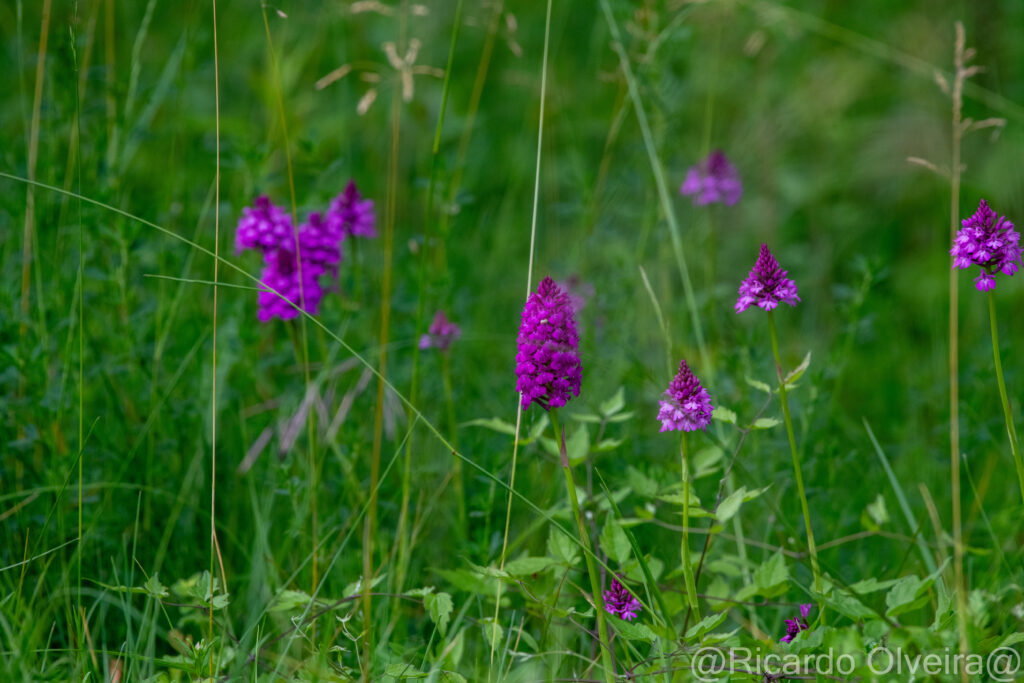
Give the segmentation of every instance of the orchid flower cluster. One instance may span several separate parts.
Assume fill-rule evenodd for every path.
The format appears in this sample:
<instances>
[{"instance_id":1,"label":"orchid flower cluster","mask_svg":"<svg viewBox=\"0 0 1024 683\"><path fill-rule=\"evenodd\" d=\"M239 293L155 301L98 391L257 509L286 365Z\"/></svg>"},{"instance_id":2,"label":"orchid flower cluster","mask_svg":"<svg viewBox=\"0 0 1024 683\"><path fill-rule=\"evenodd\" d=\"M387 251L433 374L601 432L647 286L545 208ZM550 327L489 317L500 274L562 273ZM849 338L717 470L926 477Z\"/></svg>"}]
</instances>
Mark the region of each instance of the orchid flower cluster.
<instances>
[{"instance_id":1,"label":"orchid flower cluster","mask_svg":"<svg viewBox=\"0 0 1024 683\"><path fill-rule=\"evenodd\" d=\"M343 256L343 242L347 237L376 238L374 202L362 197L354 182L350 181L343 192L331 202L325 214L312 212L297 230L286 211L272 203L266 195L257 196L253 206L244 208L236 230L236 253L248 249L258 250L263 254L264 268L260 277L259 306L258 319L265 322L275 317L285 320L297 318L301 310L316 316L325 290L321 279L324 275L336 279Z\"/></svg>"}]
</instances>

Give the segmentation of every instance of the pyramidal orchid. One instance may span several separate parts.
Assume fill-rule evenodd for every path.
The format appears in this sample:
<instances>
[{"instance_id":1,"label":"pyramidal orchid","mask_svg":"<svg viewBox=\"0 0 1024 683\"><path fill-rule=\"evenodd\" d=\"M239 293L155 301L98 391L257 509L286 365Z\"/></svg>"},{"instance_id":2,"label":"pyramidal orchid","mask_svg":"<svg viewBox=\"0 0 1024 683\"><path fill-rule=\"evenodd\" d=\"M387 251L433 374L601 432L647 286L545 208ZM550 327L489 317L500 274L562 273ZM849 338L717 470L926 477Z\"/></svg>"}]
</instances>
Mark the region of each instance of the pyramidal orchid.
<instances>
[{"instance_id":1,"label":"pyramidal orchid","mask_svg":"<svg viewBox=\"0 0 1024 683\"><path fill-rule=\"evenodd\" d=\"M1008 276L1014 275L1021 263L1022 255L1019 233L1014 229L1014 225L1004 216L1000 216L982 199L976 212L968 218L962 221L962 227L957 233L950 251L954 258L953 267L963 269L976 265L981 268L981 272L975 280L977 291L988 291L995 288L995 273L1000 272Z\"/></svg>"},{"instance_id":2,"label":"pyramidal orchid","mask_svg":"<svg viewBox=\"0 0 1024 683\"><path fill-rule=\"evenodd\" d=\"M563 406L572 398L580 394L582 366L578 352L579 339L571 299L550 277L546 277L529 297L522 313L518 337L516 362L517 390L521 395L521 406L526 411L534 402L546 410Z\"/></svg>"},{"instance_id":3,"label":"pyramidal orchid","mask_svg":"<svg viewBox=\"0 0 1024 683\"><path fill-rule=\"evenodd\" d=\"M1024 500L1024 460L1022 456L1006 388L1001 362L995 301L995 273L1000 272L1008 277L1015 274L1021 261L1020 237L1013 225L1005 216L1000 216L982 199L976 212L968 218L963 220L950 251L954 258L953 267L964 269L976 265L981 268L981 273L975 280L976 290L988 292L989 313L995 373L1004 414L1004 418L1022 497Z\"/></svg>"},{"instance_id":4,"label":"pyramidal orchid","mask_svg":"<svg viewBox=\"0 0 1024 683\"><path fill-rule=\"evenodd\" d=\"M714 150L702 161L688 170L686 177L680 188L680 193L685 196L691 196L694 205L701 206L716 203L735 205L742 196L742 184L736 169L721 150Z\"/></svg>"},{"instance_id":5,"label":"pyramidal orchid","mask_svg":"<svg viewBox=\"0 0 1024 683\"><path fill-rule=\"evenodd\" d=\"M683 518L683 532L681 548L681 558L684 577L690 609L698 611L695 579L690 559L689 536L690 482L688 452L686 440L686 432L706 429L711 420L713 408L708 392L683 359L680 363L677 373L670 382L659 403L659 411L656 418L662 422L661 431L682 431L680 450L681 457Z\"/></svg>"},{"instance_id":6,"label":"pyramidal orchid","mask_svg":"<svg viewBox=\"0 0 1024 683\"><path fill-rule=\"evenodd\" d=\"M525 411L535 402L548 412L558 446L570 504L583 548L595 611L603 663L609 683L614 679L600 578L595 564L590 535L584 523L565 443L565 436L559 424L557 410L580 393L582 369L578 351L579 341L573 306L568 294L549 277L545 277L528 297L523 309L517 342L516 371L521 410Z\"/></svg>"},{"instance_id":7,"label":"pyramidal orchid","mask_svg":"<svg viewBox=\"0 0 1024 683\"><path fill-rule=\"evenodd\" d=\"M803 482L799 454L792 425L775 324L773 311L780 302L795 306L800 300L795 282L787 277L788 272L781 268L766 244L762 244L754 267L739 286L739 298L735 305L736 312L741 313L754 304L768 313L770 335L779 386L779 396L794 466L795 480L801 504L816 591L821 592L821 577L810 514Z\"/></svg>"}]
</instances>

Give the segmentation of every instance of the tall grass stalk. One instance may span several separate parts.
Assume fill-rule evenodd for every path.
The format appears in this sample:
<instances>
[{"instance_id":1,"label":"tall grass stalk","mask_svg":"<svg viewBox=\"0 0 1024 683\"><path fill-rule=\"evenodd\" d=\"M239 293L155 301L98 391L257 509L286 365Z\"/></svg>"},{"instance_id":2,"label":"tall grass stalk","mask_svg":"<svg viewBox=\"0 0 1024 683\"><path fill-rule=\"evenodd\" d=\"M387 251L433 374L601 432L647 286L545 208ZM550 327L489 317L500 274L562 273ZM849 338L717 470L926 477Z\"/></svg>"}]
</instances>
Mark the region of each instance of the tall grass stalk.
<instances>
[{"instance_id":1,"label":"tall grass stalk","mask_svg":"<svg viewBox=\"0 0 1024 683\"><path fill-rule=\"evenodd\" d=\"M547 0L545 18L544 44L542 56L541 81L539 99L538 126L534 180L534 187L526 286L526 300L532 290L532 276L535 248L540 186L540 177L543 142L545 104L547 85L547 70L550 40L551 19L553 0ZM515 479L519 441L523 412L521 401L517 401L517 409L510 476L501 554L499 560L500 569L504 570L508 540L513 495L515 491ZM498 580L496 590L494 624L499 624L502 582ZM494 670L495 638L491 638L490 665L489 672Z\"/></svg>"},{"instance_id":2,"label":"tall grass stalk","mask_svg":"<svg viewBox=\"0 0 1024 683\"><path fill-rule=\"evenodd\" d=\"M373 642L372 595L368 587L372 585L374 571L373 562L374 537L376 529L381 450L382 449L384 396L388 386L385 381L387 366L390 325L392 260L394 245L395 216L398 185L398 168L401 114L401 93L397 88L392 95L391 112L391 149L389 154L385 217L383 234L384 262L382 281L380 328L379 333L378 385L374 413L374 430L371 460L369 507L364 526L363 549L363 658L361 663L363 680L369 681Z\"/></svg>"},{"instance_id":3,"label":"tall grass stalk","mask_svg":"<svg viewBox=\"0 0 1024 683\"><path fill-rule=\"evenodd\" d=\"M590 535L584 522L566 449L564 433L558 420L557 409L552 409L549 413L556 441L559 445L561 464L565 478L569 499L579 534L591 587L593 603L596 615L603 674L607 683L614 683L615 676L608 636L600 575L595 564Z\"/></svg>"},{"instance_id":4,"label":"tall grass stalk","mask_svg":"<svg viewBox=\"0 0 1024 683\"><path fill-rule=\"evenodd\" d=\"M214 594L214 559L218 546L216 535L216 456L217 434L217 326L219 266L220 141L219 70L216 13L216 0L211 0L214 66L215 114L215 176L214 223L215 229L214 252L214 274L212 315L211 390L211 464L209 586L210 605L208 625L209 635L209 674L212 679L214 675L214 624L212 607ZM227 591L226 583L222 588Z\"/></svg>"},{"instance_id":5,"label":"tall grass stalk","mask_svg":"<svg viewBox=\"0 0 1024 683\"><path fill-rule=\"evenodd\" d=\"M1022 497L1024 500L1024 464L1020 451L1019 443L1009 402L1002 368L1000 355L994 291L989 289L988 295L989 311L994 362L998 386L1007 430Z\"/></svg>"},{"instance_id":6,"label":"tall grass stalk","mask_svg":"<svg viewBox=\"0 0 1024 683\"><path fill-rule=\"evenodd\" d=\"M957 599L958 640L960 654L966 657L968 651L966 617L967 610L966 585L963 567L963 544L961 498L959 429L958 328L958 272L951 266L949 272L949 311L948 344L950 436L950 458L954 559L954 577ZM965 37L963 23L957 22L955 27L954 72L951 97L952 103L952 158L950 172L951 192L949 245L954 242L958 228L961 161L961 147L963 131L962 116L962 98L963 86L967 73L965 67ZM961 680L966 681L966 670L961 674Z\"/></svg>"},{"instance_id":7,"label":"tall grass stalk","mask_svg":"<svg viewBox=\"0 0 1024 683\"><path fill-rule=\"evenodd\" d=\"M772 348L775 361L779 386L779 393L787 435L792 455L796 485L800 499L814 579L815 592L820 595L822 588L821 577L816 547L807 500L804 487L799 453L794 434L788 402L785 379L782 370L782 366L773 311L768 311Z\"/></svg>"}]
</instances>

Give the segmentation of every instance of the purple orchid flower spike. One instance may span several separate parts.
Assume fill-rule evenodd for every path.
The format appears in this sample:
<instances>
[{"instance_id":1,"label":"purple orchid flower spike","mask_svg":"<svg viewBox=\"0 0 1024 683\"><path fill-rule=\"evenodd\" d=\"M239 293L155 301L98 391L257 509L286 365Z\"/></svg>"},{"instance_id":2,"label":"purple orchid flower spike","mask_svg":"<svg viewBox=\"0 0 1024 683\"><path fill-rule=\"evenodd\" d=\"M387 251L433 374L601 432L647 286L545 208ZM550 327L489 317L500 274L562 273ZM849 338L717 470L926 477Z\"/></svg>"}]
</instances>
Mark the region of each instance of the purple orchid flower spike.
<instances>
[{"instance_id":1,"label":"purple orchid flower spike","mask_svg":"<svg viewBox=\"0 0 1024 683\"><path fill-rule=\"evenodd\" d=\"M680 193L685 196L692 196L694 205L699 206L715 203L736 204L742 196L742 183L735 168L721 150L714 150L702 161L688 170L687 175L680 189Z\"/></svg>"},{"instance_id":2,"label":"purple orchid flower spike","mask_svg":"<svg viewBox=\"0 0 1024 683\"><path fill-rule=\"evenodd\" d=\"M681 360L677 374L672 380L659 403L658 419L662 422L661 432L673 430L693 431L706 429L711 420L713 408L710 401L710 395L690 369L685 360Z\"/></svg>"},{"instance_id":3,"label":"purple orchid flower spike","mask_svg":"<svg viewBox=\"0 0 1024 683\"><path fill-rule=\"evenodd\" d=\"M800 617L795 619L789 619L785 620L787 632L786 635L780 638L780 642L789 643L801 632L809 629L808 619L812 605L810 604L801 604L799 609L800 611Z\"/></svg>"},{"instance_id":4,"label":"purple orchid flower spike","mask_svg":"<svg viewBox=\"0 0 1024 683\"><path fill-rule=\"evenodd\" d=\"M443 311L437 311L427 333L421 336L419 343L420 350L433 348L442 351L447 351L451 345L461 334L459 326L449 320Z\"/></svg>"},{"instance_id":5,"label":"purple orchid flower spike","mask_svg":"<svg viewBox=\"0 0 1024 683\"><path fill-rule=\"evenodd\" d=\"M550 277L546 277L529 297L523 310L517 343L518 350L516 358L517 390L521 395L521 406L525 411L532 403L536 403L546 410L563 406L580 391L582 366L578 351L579 339L571 301L568 296Z\"/></svg>"},{"instance_id":6,"label":"purple orchid flower spike","mask_svg":"<svg viewBox=\"0 0 1024 683\"><path fill-rule=\"evenodd\" d=\"M953 268L965 269L977 264L982 269L975 281L977 291L989 291L995 288L995 273L1000 272L1008 276L1015 275L1022 258L1019 233L1014 229L1014 225L1004 216L998 216L982 198L976 212L970 217L962 221L962 227L957 234L950 252L954 258Z\"/></svg>"},{"instance_id":7,"label":"purple orchid flower spike","mask_svg":"<svg viewBox=\"0 0 1024 683\"><path fill-rule=\"evenodd\" d=\"M739 288L739 297L734 307L737 314L742 312L754 304L765 311L772 311L781 301L794 307L800 300L795 283L787 277L788 271L781 268L766 244L762 244L756 264Z\"/></svg>"},{"instance_id":8,"label":"purple orchid flower spike","mask_svg":"<svg viewBox=\"0 0 1024 683\"><path fill-rule=\"evenodd\" d=\"M641 604L619 581L621 577L612 579L610 588L602 593L605 609L609 614L616 615L625 620L631 621L638 615L642 608Z\"/></svg>"}]
</instances>

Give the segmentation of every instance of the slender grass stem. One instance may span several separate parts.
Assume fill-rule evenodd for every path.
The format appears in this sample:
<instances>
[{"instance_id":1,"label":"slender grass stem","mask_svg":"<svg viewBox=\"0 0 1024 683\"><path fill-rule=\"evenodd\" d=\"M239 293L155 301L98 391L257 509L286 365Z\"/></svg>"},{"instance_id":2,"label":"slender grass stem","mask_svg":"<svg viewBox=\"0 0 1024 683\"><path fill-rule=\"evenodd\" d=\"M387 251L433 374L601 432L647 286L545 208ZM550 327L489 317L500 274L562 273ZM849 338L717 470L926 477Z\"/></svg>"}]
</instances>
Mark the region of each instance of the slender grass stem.
<instances>
[{"instance_id":1,"label":"slender grass stem","mask_svg":"<svg viewBox=\"0 0 1024 683\"><path fill-rule=\"evenodd\" d=\"M614 683L615 676L609 644L601 584L598 572L595 565L590 535L584 522L565 445L564 433L558 421L556 408L549 412L556 440L559 444L562 468L565 475L567 490L583 548L586 565L590 581L598 628L602 664L605 680L609 683Z\"/></svg>"},{"instance_id":2,"label":"slender grass stem","mask_svg":"<svg viewBox=\"0 0 1024 683\"><path fill-rule=\"evenodd\" d=\"M966 656L968 651L966 617L967 610L966 585L963 569L963 549L960 470L958 364L958 279L956 269L949 268L949 310L948 345L950 436L950 464L954 552L954 578L957 597L957 612L960 655ZM962 91L965 78L965 35L962 23L957 22L954 52L954 74L951 97L952 103L952 155L950 177L951 181L950 244L954 242L958 226L961 164L962 120ZM961 675L961 680L966 683L967 678L965 670Z\"/></svg>"},{"instance_id":3,"label":"slender grass stem","mask_svg":"<svg viewBox=\"0 0 1024 683\"><path fill-rule=\"evenodd\" d=\"M994 362L999 392L1012 453L1021 491L1022 499L1024 499L1024 464L1020 451L1019 443L1005 385L999 349L998 331L995 302L995 296L993 290L989 290L988 295L990 320Z\"/></svg>"},{"instance_id":4,"label":"slender grass stem","mask_svg":"<svg viewBox=\"0 0 1024 683\"><path fill-rule=\"evenodd\" d=\"M215 510L216 494L217 399L217 329L219 265L219 257L220 139L219 73L216 14L216 0L211 0L214 60L215 112L215 184L214 219L215 229L214 252L214 273L212 323L211 383L211 477L210 512L210 534L209 593L211 604L208 621L210 658L209 663L209 677L214 678L214 623L212 606L214 595L214 558L217 553L216 520Z\"/></svg>"},{"instance_id":5,"label":"slender grass stem","mask_svg":"<svg viewBox=\"0 0 1024 683\"><path fill-rule=\"evenodd\" d=\"M814 578L815 591L820 594L822 589L821 577L810 514L804 487L799 454L793 430L778 344L773 312L769 310L768 314L772 346L779 383L779 394L788 438L792 455L796 483L800 500L806 530L807 540Z\"/></svg>"},{"instance_id":6,"label":"slender grass stem","mask_svg":"<svg viewBox=\"0 0 1024 683\"><path fill-rule=\"evenodd\" d=\"M537 221L539 206L539 192L544 128L545 102L547 87L547 71L550 40L551 19L553 0L547 0L545 18L544 46L542 56L540 92L533 200L527 273L526 294L527 300L532 290L532 276L536 237ZM510 524L512 501L515 490L515 480L520 432L522 424L523 409L520 401L517 408L509 487L509 495L507 501L501 554L499 560L500 569L504 570ZM498 625L500 613L502 582L498 581L496 590L494 624ZM490 671L494 671L495 639L491 639L490 658Z\"/></svg>"},{"instance_id":7,"label":"slender grass stem","mask_svg":"<svg viewBox=\"0 0 1024 683\"><path fill-rule=\"evenodd\" d=\"M700 621L700 613L696 591L696 587L690 555L689 530L689 519L690 507L689 503L690 493L689 462L686 434L683 432L680 443L681 468L683 487L683 527L681 557L683 568L684 578L690 609Z\"/></svg>"},{"instance_id":8,"label":"slender grass stem","mask_svg":"<svg viewBox=\"0 0 1024 683\"><path fill-rule=\"evenodd\" d=\"M384 235L384 267L382 280L381 317L379 336L380 352L377 371L378 383L374 415L374 432L371 456L370 491L369 507L364 527L363 550L363 580L365 586L371 586L374 572L373 561L374 534L376 529L380 464L383 435L383 409L384 397L387 386L385 382L387 367L391 303L391 282L396 203L397 198L399 143L401 119L401 93L396 90L392 97L391 116L391 148L389 158ZM373 623L371 592L366 590L363 597L363 645L362 676L364 681L369 681L373 645L372 630Z\"/></svg>"}]
</instances>

